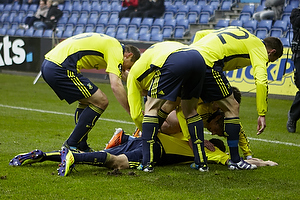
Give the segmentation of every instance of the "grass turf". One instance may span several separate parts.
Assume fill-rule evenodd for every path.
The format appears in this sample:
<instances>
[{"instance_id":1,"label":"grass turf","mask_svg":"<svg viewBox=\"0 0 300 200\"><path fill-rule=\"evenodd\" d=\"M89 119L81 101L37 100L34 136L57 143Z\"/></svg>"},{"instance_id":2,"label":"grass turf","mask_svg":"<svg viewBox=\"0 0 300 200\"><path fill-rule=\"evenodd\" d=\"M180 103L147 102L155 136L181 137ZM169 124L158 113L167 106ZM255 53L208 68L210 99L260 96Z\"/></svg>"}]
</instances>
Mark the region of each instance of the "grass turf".
<instances>
[{"instance_id":1,"label":"grass turf","mask_svg":"<svg viewBox=\"0 0 300 200\"><path fill-rule=\"evenodd\" d=\"M275 167L262 167L253 171L229 171L225 165L210 164L210 173L200 173L199 171L190 169L188 164L180 164L171 166L155 167L155 172L150 174L135 170L123 170L121 175L109 175L110 169L84 165L75 165L78 172L74 171L68 177L59 177L56 170L58 163L46 162L20 167L12 167L8 165L10 159L20 153L28 152L36 148L46 151L58 150L74 128L73 114L77 104L68 105L65 101L60 101L48 85L41 79L36 85L32 85L33 77L4 74L0 74L0 153L0 199L197 199L300 199L300 174L298 169L300 165L299 157L300 141L300 133L288 133L286 129L287 113L292 101L288 100L269 99L269 111L267 115L267 128L261 136L256 136L256 129L257 117L255 101L255 97L243 97L240 110L240 117L246 133L249 138L254 156L266 160L270 160L280 163ZM89 143L94 149L99 150L103 149L113 133L115 128L121 127L128 133L134 132L135 127L130 118L114 97L108 84L95 83L105 92L111 103L89 135ZM207 139L213 137L206 134Z\"/></svg>"}]
</instances>

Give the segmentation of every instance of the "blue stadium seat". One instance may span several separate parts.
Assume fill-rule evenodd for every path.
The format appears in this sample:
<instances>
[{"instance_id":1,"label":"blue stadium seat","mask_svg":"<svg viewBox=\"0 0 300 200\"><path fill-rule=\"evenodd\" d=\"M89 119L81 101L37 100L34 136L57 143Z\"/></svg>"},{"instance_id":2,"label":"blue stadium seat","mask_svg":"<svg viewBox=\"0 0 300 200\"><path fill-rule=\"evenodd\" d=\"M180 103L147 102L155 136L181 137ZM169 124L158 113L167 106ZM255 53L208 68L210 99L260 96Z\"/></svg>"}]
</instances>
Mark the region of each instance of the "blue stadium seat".
<instances>
[{"instance_id":1,"label":"blue stadium seat","mask_svg":"<svg viewBox=\"0 0 300 200\"><path fill-rule=\"evenodd\" d=\"M85 32L94 32L95 29L95 25L93 24L87 24L85 27L84 33ZM104 28L103 27L103 29L104 29Z\"/></svg>"},{"instance_id":2,"label":"blue stadium seat","mask_svg":"<svg viewBox=\"0 0 300 200\"><path fill-rule=\"evenodd\" d=\"M17 18L17 12L15 11L11 11L8 17L6 18L4 22L6 22L13 23L13 22L15 18L16 16Z\"/></svg>"},{"instance_id":3,"label":"blue stadium seat","mask_svg":"<svg viewBox=\"0 0 300 200\"><path fill-rule=\"evenodd\" d=\"M229 25L229 20L225 19L220 19L215 26L215 29L219 29L222 28L230 26Z\"/></svg>"},{"instance_id":4,"label":"blue stadium seat","mask_svg":"<svg viewBox=\"0 0 300 200\"><path fill-rule=\"evenodd\" d=\"M147 34L149 31L150 27L145 25L141 25L138 31L139 35Z\"/></svg>"},{"instance_id":5,"label":"blue stadium seat","mask_svg":"<svg viewBox=\"0 0 300 200\"><path fill-rule=\"evenodd\" d=\"M101 4L101 11L104 12L111 12L111 5L109 4L103 4L105 5Z\"/></svg>"},{"instance_id":6,"label":"blue stadium seat","mask_svg":"<svg viewBox=\"0 0 300 200\"><path fill-rule=\"evenodd\" d=\"M219 9L217 8L221 5L220 4L219 0L211 0L206 4L213 6L214 10Z\"/></svg>"},{"instance_id":7,"label":"blue stadium seat","mask_svg":"<svg viewBox=\"0 0 300 200\"><path fill-rule=\"evenodd\" d=\"M115 35L116 39L121 40L126 40L127 36L127 33L125 32L121 33L116 33L116 37Z\"/></svg>"},{"instance_id":8,"label":"blue stadium seat","mask_svg":"<svg viewBox=\"0 0 300 200\"><path fill-rule=\"evenodd\" d=\"M52 38L52 30L48 29L46 30L44 30L44 32L42 36L42 37L47 38Z\"/></svg>"},{"instance_id":9,"label":"blue stadium seat","mask_svg":"<svg viewBox=\"0 0 300 200\"><path fill-rule=\"evenodd\" d=\"M165 20L172 19L174 18L174 13L172 12L166 12L164 13L162 18Z\"/></svg>"},{"instance_id":10,"label":"blue stadium seat","mask_svg":"<svg viewBox=\"0 0 300 200\"><path fill-rule=\"evenodd\" d=\"M139 34L137 33L128 33L127 35L127 39L130 40L136 40L134 41L138 40Z\"/></svg>"},{"instance_id":11,"label":"blue stadium seat","mask_svg":"<svg viewBox=\"0 0 300 200\"><path fill-rule=\"evenodd\" d=\"M190 24L196 24L198 21L199 17L197 13L195 12L190 12L187 14L187 18Z\"/></svg>"},{"instance_id":12,"label":"blue stadium seat","mask_svg":"<svg viewBox=\"0 0 300 200\"><path fill-rule=\"evenodd\" d=\"M195 5L191 7L190 8L189 12L196 12L198 16L199 16L202 10L202 6L200 5Z\"/></svg>"},{"instance_id":13,"label":"blue stadium seat","mask_svg":"<svg viewBox=\"0 0 300 200\"><path fill-rule=\"evenodd\" d=\"M81 16L78 20L76 24L74 25L79 24L86 25L88 21L88 17L86 16Z\"/></svg>"},{"instance_id":14,"label":"blue stadium seat","mask_svg":"<svg viewBox=\"0 0 300 200\"><path fill-rule=\"evenodd\" d=\"M131 18L127 17L124 17L119 20L119 25L125 25L127 27L130 23Z\"/></svg>"},{"instance_id":15,"label":"blue stadium seat","mask_svg":"<svg viewBox=\"0 0 300 200\"><path fill-rule=\"evenodd\" d=\"M38 5L36 4L30 4L28 10L29 11L33 11L35 13L37 11Z\"/></svg>"},{"instance_id":16,"label":"blue stadium seat","mask_svg":"<svg viewBox=\"0 0 300 200\"><path fill-rule=\"evenodd\" d=\"M254 33L254 31L255 31L257 27L257 23L259 23L255 20L251 20L244 22L243 27L249 31L250 33Z\"/></svg>"},{"instance_id":17,"label":"blue stadium seat","mask_svg":"<svg viewBox=\"0 0 300 200\"><path fill-rule=\"evenodd\" d=\"M33 27L31 27L25 31L24 36L28 37L32 37L34 33L34 31L35 31Z\"/></svg>"},{"instance_id":18,"label":"blue stadium seat","mask_svg":"<svg viewBox=\"0 0 300 200\"><path fill-rule=\"evenodd\" d=\"M152 26L153 22L154 19L152 18L143 18L142 23L141 21L141 26L148 26L150 28Z\"/></svg>"},{"instance_id":19,"label":"blue stadium seat","mask_svg":"<svg viewBox=\"0 0 300 200\"><path fill-rule=\"evenodd\" d=\"M177 6L172 4L173 5L170 5L165 8L165 12L169 12L173 13L173 16L176 12L177 14Z\"/></svg>"},{"instance_id":20,"label":"blue stadium seat","mask_svg":"<svg viewBox=\"0 0 300 200\"><path fill-rule=\"evenodd\" d=\"M141 26L142 18L140 17L135 17L131 19L130 24L130 25L137 26L135 27L139 28L140 24Z\"/></svg>"},{"instance_id":21,"label":"blue stadium seat","mask_svg":"<svg viewBox=\"0 0 300 200\"><path fill-rule=\"evenodd\" d=\"M24 36L25 30L23 29L17 29L14 35L17 36Z\"/></svg>"},{"instance_id":22,"label":"blue stadium seat","mask_svg":"<svg viewBox=\"0 0 300 200\"><path fill-rule=\"evenodd\" d=\"M11 3L7 3L9 4L5 4L4 9L6 11L10 12L12 8L13 4Z\"/></svg>"},{"instance_id":23,"label":"blue stadium seat","mask_svg":"<svg viewBox=\"0 0 300 200\"><path fill-rule=\"evenodd\" d=\"M286 3L289 5L291 5L296 8L299 7L299 0L290 0Z\"/></svg>"},{"instance_id":24,"label":"blue stadium seat","mask_svg":"<svg viewBox=\"0 0 300 200\"><path fill-rule=\"evenodd\" d=\"M177 21L176 22L175 30L176 28L177 27L183 27L185 31L186 30L189 29L189 21L186 19L181 19Z\"/></svg>"},{"instance_id":25,"label":"blue stadium seat","mask_svg":"<svg viewBox=\"0 0 300 200\"><path fill-rule=\"evenodd\" d=\"M189 12L190 8L188 5L182 5L178 8L177 13L177 14L180 13L184 13L186 16L188 12Z\"/></svg>"},{"instance_id":26,"label":"blue stadium seat","mask_svg":"<svg viewBox=\"0 0 300 200\"><path fill-rule=\"evenodd\" d=\"M186 19L186 14L181 12L182 13L177 13L175 16L176 21L183 19Z\"/></svg>"},{"instance_id":27,"label":"blue stadium seat","mask_svg":"<svg viewBox=\"0 0 300 200\"><path fill-rule=\"evenodd\" d=\"M176 20L174 19L168 19L170 20L165 20L164 27L164 28L167 27L171 27L173 31L175 28L176 24Z\"/></svg>"},{"instance_id":28,"label":"blue stadium seat","mask_svg":"<svg viewBox=\"0 0 300 200\"><path fill-rule=\"evenodd\" d=\"M82 7L81 11L85 11L90 12L92 11L92 8L90 3L86 1L82 2Z\"/></svg>"},{"instance_id":29,"label":"blue stadium seat","mask_svg":"<svg viewBox=\"0 0 300 200\"><path fill-rule=\"evenodd\" d=\"M117 35L123 33L127 32L127 26L123 24L124 25L118 25L116 29L116 33Z\"/></svg>"},{"instance_id":30,"label":"blue stadium seat","mask_svg":"<svg viewBox=\"0 0 300 200\"><path fill-rule=\"evenodd\" d=\"M122 6L119 4L112 4L111 11L112 12L120 12L122 10Z\"/></svg>"},{"instance_id":31,"label":"blue stadium seat","mask_svg":"<svg viewBox=\"0 0 300 200\"><path fill-rule=\"evenodd\" d=\"M174 34L174 36L173 37L178 39L179 38L183 38L185 33L185 29L182 27L175 27Z\"/></svg>"},{"instance_id":32,"label":"blue stadium seat","mask_svg":"<svg viewBox=\"0 0 300 200\"><path fill-rule=\"evenodd\" d=\"M33 37L42 37L43 33L43 30L41 29L39 30L35 30L33 34Z\"/></svg>"},{"instance_id":33,"label":"blue stadium seat","mask_svg":"<svg viewBox=\"0 0 300 200\"><path fill-rule=\"evenodd\" d=\"M232 4L231 0L229 1L222 1L220 5L220 10L227 11L231 10L232 6Z\"/></svg>"},{"instance_id":34,"label":"blue stadium seat","mask_svg":"<svg viewBox=\"0 0 300 200\"><path fill-rule=\"evenodd\" d=\"M210 18L210 14L206 12L202 13L200 13L199 20L199 24L207 24L209 22Z\"/></svg>"},{"instance_id":35,"label":"blue stadium seat","mask_svg":"<svg viewBox=\"0 0 300 200\"><path fill-rule=\"evenodd\" d=\"M280 39L284 47L290 47L290 42L288 38L283 37L281 38Z\"/></svg>"},{"instance_id":36,"label":"blue stadium seat","mask_svg":"<svg viewBox=\"0 0 300 200\"><path fill-rule=\"evenodd\" d=\"M19 11L22 11L27 12L29 8L29 4L27 4L23 3L21 6ZM1 8L0 7L0 9L1 9Z\"/></svg>"},{"instance_id":37,"label":"blue stadium seat","mask_svg":"<svg viewBox=\"0 0 300 200\"><path fill-rule=\"evenodd\" d=\"M152 26L150 30L150 33L151 35L160 34L161 30L162 29L158 26Z\"/></svg>"},{"instance_id":38,"label":"blue stadium seat","mask_svg":"<svg viewBox=\"0 0 300 200\"><path fill-rule=\"evenodd\" d=\"M167 27L163 27L162 34L164 39L165 38L171 38L173 33L173 29L169 26Z\"/></svg>"},{"instance_id":39,"label":"blue stadium seat","mask_svg":"<svg viewBox=\"0 0 300 200\"><path fill-rule=\"evenodd\" d=\"M113 25L117 26L119 23L119 18L110 18L108 22L108 25Z\"/></svg>"},{"instance_id":40,"label":"blue stadium seat","mask_svg":"<svg viewBox=\"0 0 300 200\"><path fill-rule=\"evenodd\" d=\"M161 42L163 41L163 35L160 33L156 34L149 34L151 35L150 40L150 41Z\"/></svg>"},{"instance_id":41,"label":"blue stadium seat","mask_svg":"<svg viewBox=\"0 0 300 200\"><path fill-rule=\"evenodd\" d=\"M288 5L284 7L283 10L283 14L288 13L290 14L295 7L293 6L295 5Z\"/></svg>"},{"instance_id":42,"label":"blue stadium seat","mask_svg":"<svg viewBox=\"0 0 300 200\"><path fill-rule=\"evenodd\" d=\"M266 37L267 37L268 33L268 30L265 28L257 28L254 33L258 38L263 39Z\"/></svg>"},{"instance_id":43,"label":"blue stadium seat","mask_svg":"<svg viewBox=\"0 0 300 200\"><path fill-rule=\"evenodd\" d=\"M233 20L230 22L230 26L238 26L242 27L243 25L243 21L239 20L235 19L237 20Z\"/></svg>"},{"instance_id":44,"label":"blue stadium seat","mask_svg":"<svg viewBox=\"0 0 300 200\"><path fill-rule=\"evenodd\" d=\"M100 12L102 10L101 5L98 1L93 1L91 4L91 11L96 11Z\"/></svg>"},{"instance_id":45,"label":"blue stadium seat","mask_svg":"<svg viewBox=\"0 0 300 200\"><path fill-rule=\"evenodd\" d=\"M138 28L137 26L133 25L129 25L127 29L127 33L131 35L132 34L137 32Z\"/></svg>"},{"instance_id":46,"label":"blue stadium seat","mask_svg":"<svg viewBox=\"0 0 300 200\"><path fill-rule=\"evenodd\" d=\"M111 37L115 37L116 33L116 25L108 25L105 30L105 34L111 36Z\"/></svg>"},{"instance_id":47,"label":"blue stadium seat","mask_svg":"<svg viewBox=\"0 0 300 200\"><path fill-rule=\"evenodd\" d=\"M13 23L19 23L17 24L24 23L26 16L26 14L22 11L23 12L18 12L17 16L13 19Z\"/></svg>"},{"instance_id":48,"label":"blue stadium seat","mask_svg":"<svg viewBox=\"0 0 300 200\"><path fill-rule=\"evenodd\" d=\"M241 14L244 13L249 13L250 15L251 16L252 16L255 10L255 6L253 5L244 5L243 9L241 10Z\"/></svg>"},{"instance_id":49,"label":"blue stadium seat","mask_svg":"<svg viewBox=\"0 0 300 200\"><path fill-rule=\"evenodd\" d=\"M272 20L262 20L257 23L257 28L263 28L267 29L268 32L272 27Z\"/></svg>"},{"instance_id":50,"label":"blue stadium seat","mask_svg":"<svg viewBox=\"0 0 300 200\"><path fill-rule=\"evenodd\" d=\"M282 37L283 33L284 32L280 29L274 28L276 29L271 28L269 32L269 35L273 37L278 37L278 38Z\"/></svg>"},{"instance_id":51,"label":"blue stadium seat","mask_svg":"<svg viewBox=\"0 0 300 200\"><path fill-rule=\"evenodd\" d=\"M95 26L97 23L99 19L98 13L94 12L96 13L91 13L91 14L88 19L87 24L93 24Z\"/></svg>"},{"instance_id":52,"label":"blue stadium seat","mask_svg":"<svg viewBox=\"0 0 300 200\"><path fill-rule=\"evenodd\" d=\"M162 18L156 18L153 23L152 26L153 28L153 26L157 26L161 29L160 30L162 29L164 25L164 21L166 21Z\"/></svg>"},{"instance_id":53,"label":"blue stadium seat","mask_svg":"<svg viewBox=\"0 0 300 200\"><path fill-rule=\"evenodd\" d=\"M276 20L273 25L272 28L272 29L276 28L280 29L284 32L287 31L288 26L288 22L283 20Z\"/></svg>"},{"instance_id":54,"label":"blue stadium seat","mask_svg":"<svg viewBox=\"0 0 300 200\"><path fill-rule=\"evenodd\" d=\"M241 15L240 13L239 20L242 21L244 23L247 21L251 20L251 17L249 13L242 13Z\"/></svg>"},{"instance_id":55,"label":"blue stadium seat","mask_svg":"<svg viewBox=\"0 0 300 200\"><path fill-rule=\"evenodd\" d=\"M0 28L0 35L6 35L7 29L5 28Z\"/></svg>"},{"instance_id":56,"label":"blue stadium seat","mask_svg":"<svg viewBox=\"0 0 300 200\"><path fill-rule=\"evenodd\" d=\"M105 31L105 26L102 24L98 24L97 26L96 24L95 31L97 33L104 33Z\"/></svg>"},{"instance_id":57,"label":"blue stadium seat","mask_svg":"<svg viewBox=\"0 0 300 200\"><path fill-rule=\"evenodd\" d=\"M211 5L206 5L202 7L201 13L209 13L211 16L215 14L214 13L215 8Z\"/></svg>"},{"instance_id":58,"label":"blue stadium seat","mask_svg":"<svg viewBox=\"0 0 300 200\"><path fill-rule=\"evenodd\" d=\"M18 12L19 11L21 6L18 1L14 1L12 4L11 11L17 11Z\"/></svg>"},{"instance_id":59,"label":"blue stadium seat","mask_svg":"<svg viewBox=\"0 0 300 200\"><path fill-rule=\"evenodd\" d=\"M72 35L77 35L81 33L84 33L85 27L85 25L83 24L77 24L75 27Z\"/></svg>"},{"instance_id":60,"label":"blue stadium seat","mask_svg":"<svg viewBox=\"0 0 300 200\"><path fill-rule=\"evenodd\" d=\"M102 24L106 26L108 23L109 16L108 13L100 13L99 19L97 23L98 24Z\"/></svg>"},{"instance_id":61,"label":"blue stadium seat","mask_svg":"<svg viewBox=\"0 0 300 200\"><path fill-rule=\"evenodd\" d=\"M263 5L258 5L255 10L255 14L257 12L263 11L265 8L265 6Z\"/></svg>"},{"instance_id":62,"label":"blue stadium seat","mask_svg":"<svg viewBox=\"0 0 300 200\"><path fill-rule=\"evenodd\" d=\"M207 1L206 3L206 0L198 0L198 3L197 4L202 6L206 5Z\"/></svg>"},{"instance_id":63,"label":"blue stadium seat","mask_svg":"<svg viewBox=\"0 0 300 200\"><path fill-rule=\"evenodd\" d=\"M197 4L197 1L193 0L186 0L185 3L185 5L188 5L189 7L194 6Z\"/></svg>"},{"instance_id":64,"label":"blue stadium seat","mask_svg":"<svg viewBox=\"0 0 300 200\"><path fill-rule=\"evenodd\" d=\"M150 41L150 37L151 37L150 33L145 33L147 34L139 34L139 40L142 41Z\"/></svg>"}]
</instances>

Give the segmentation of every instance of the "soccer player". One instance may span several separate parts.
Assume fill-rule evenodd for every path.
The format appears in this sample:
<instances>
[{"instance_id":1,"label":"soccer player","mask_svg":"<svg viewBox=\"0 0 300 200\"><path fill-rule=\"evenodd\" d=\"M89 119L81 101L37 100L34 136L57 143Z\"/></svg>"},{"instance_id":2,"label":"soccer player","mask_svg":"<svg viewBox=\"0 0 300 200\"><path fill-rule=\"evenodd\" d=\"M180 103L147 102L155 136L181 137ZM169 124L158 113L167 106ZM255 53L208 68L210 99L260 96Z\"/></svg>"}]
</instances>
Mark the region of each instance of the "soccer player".
<instances>
[{"instance_id":1,"label":"soccer player","mask_svg":"<svg viewBox=\"0 0 300 200\"><path fill-rule=\"evenodd\" d=\"M252 65L253 69L253 74L256 86L257 111L259 116L257 125L258 135L262 133L266 126L265 116L267 111L268 84L267 73L267 64L276 60L282 56L283 52L283 46L280 40L274 37L268 37L262 40L251 34L245 29L241 27L233 27L229 27L216 30L211 30L199 31L196 35L194 41L190 46L197 48L203 57L207 68L205 80L201 96L204 102L208 102L217 101L217 103L224 112L225 116L224 125L225 123L225 133L227 135L227 142L230 150L231 164L232 168L243 168L247 169L252 168L238 155L238 145L240 128L239 117L239 105L233 96L230 85L222 71L233 70Z\"/></svg>"},{"instance_id":2,"label":"soccer player","mask_svg":"<svg viewBox=\"0 0 300 200\"><path fill-rule=\"evenodd\" d=\"M143 132L142 136L143 142L143 161L140 167L146 172L152 172L154 161L154 146L157 141L157 133L162 123L161 116L165 114L160 111L161 107L170 103L171 107L178 100L181 104L183 113L188 122L189 133L191 137L193 147L195 163L199 166L199 171L207 172L208 170L204 146L203 123L196 110L198 100L200 96L205 75L206 66L200 53L196 50L177 42L161 42L153 45L146 50L138 61L134 64L129 73L127 82L128 94L128 99L131 111L131 116L137 127ZM147 100L145 104L145 110L143 115L141 103L142 99L141 96L144 91L148 91L147 96Z\"/></svg>"},{"instance_id":3,"label":"soccer player","mask_svg":"<svg viewBox=\"0 0 300 200\"><path fill-rule=\"evenodd\" d=\"M63 145L73 150L92 151L87 142L88 133L93 127L98 119L108 106L108 100L105 94L94 84L80 73L81 69L105 69L109 76L111 88L116 98L126 111L130 114L126 91L122 83L121 78L127 76L128 71L134 63L140 57L140 53L139 49L131 45L123 45L116 39L103 34L93 33L84 33L68 38L60 43L45 55L45 59L41 68L43 78L54 91L61 100L65 100L70 104L76 101L80 102L75 112L75 127L69 138L65 141Z\"/></svg>"},{"instance_id":4,"label":"soccer player","mask_svg":"<svg viewBox=\"0 0 300 200\"><path fill-rule=\"evenodd\" d=\"M113 169L125 169L129 168L134 169L138 167L142 159L142 142L141 138L133 138L132 136L126 135L122 129L116 129L114 136L117 135L120 142L117 146L112 146L111 148L96 152L87 152L77 153L64 147L61 151L43 152L40 150L35 150L28 153L16 155L10 162L9 165L14 166L21 166L34 163L48 161L61 162L58 169L58 174L61 176L67 176L74 167L75 164L86 164ZM173 134L171 136L162 133L158 133L158 137L160 141L155 148L158 156L156 159L158 165L167 165L190 161L194 160L193 152L189 146L188 141L183 138L181 133ZM222 140L214 138L208 140L204 140L206 154L208 162L227 165L229 161L229 155L225 153L226 148ZM266 161L256 158L252 158L247 162L260 166L274 166L279 164L272 161Z\"/></svg>"}]
</instances>

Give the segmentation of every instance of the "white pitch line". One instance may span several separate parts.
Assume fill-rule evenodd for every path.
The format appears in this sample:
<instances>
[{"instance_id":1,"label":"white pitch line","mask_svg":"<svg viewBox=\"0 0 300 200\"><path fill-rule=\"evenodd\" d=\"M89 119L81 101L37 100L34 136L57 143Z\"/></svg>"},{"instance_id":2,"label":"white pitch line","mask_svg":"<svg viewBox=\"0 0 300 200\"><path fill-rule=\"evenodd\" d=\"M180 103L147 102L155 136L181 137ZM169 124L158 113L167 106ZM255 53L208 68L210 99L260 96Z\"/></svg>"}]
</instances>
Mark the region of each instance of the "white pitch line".
<instances>
[{"instance_id":1,"label":"white pitch line","mask_svg":"<svg viewBox=\"0 0 300 200\"><path fill-rule=\"evenodd\" d=\"M0 104L0 107L2 107L14 109L24 110L28 111L32 111L44 113L55 114L61 115L74 116L74 114L64 113L62 112L50 111L38 109L34 109L22 107L11 106L7 105ZM281 144L289 146L293 146L300 147L300 144L291 143L278 141L263 139L248 137L248 139L253 140L270 143ZM125 121L112 119L104 118L98 118L101 120L113 122L123 123L126 124L130 124L134 125L134 123L132 122ZM209 132L205 131L205 134L210 134Z\"/></svg>"}]
</instances>

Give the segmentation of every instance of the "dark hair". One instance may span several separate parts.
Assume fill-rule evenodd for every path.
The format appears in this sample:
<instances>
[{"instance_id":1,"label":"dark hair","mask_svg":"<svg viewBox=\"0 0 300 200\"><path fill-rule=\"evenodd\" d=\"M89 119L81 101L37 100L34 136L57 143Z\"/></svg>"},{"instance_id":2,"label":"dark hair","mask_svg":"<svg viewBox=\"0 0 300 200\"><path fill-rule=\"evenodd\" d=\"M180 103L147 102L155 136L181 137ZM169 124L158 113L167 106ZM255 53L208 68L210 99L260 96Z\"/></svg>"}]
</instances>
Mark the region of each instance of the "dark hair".
<instances>
[{"instance_id":1,"label":"dark hair","mask_svg":"<svg viewBox=\"0 0 300 200\"><path fill-rule=\"evenodd\" d=\"M241 94L240 90L236 87L232 86L232 88L231 86L232 90L235 100L240 104L241 102Z\"/></svg>"},{"instance_id":2,"label":"dark hair","mask_svg":"<svg viewBox=\"0 0 300 200\"><path fill-rule=\"evenodd\" d=\"M226 148L223 141L219 139L215 138L213 138L209 140L214 146L219 148L222 152L225 152L226 150Z\"/></svg>"},{"instance_id":3,"label":"dark hair","mask_svg":"<svg viewBox=\"0 0 300 200\"><path fill-rule=\"evenodd\" d=\"M139 59L141 54L139 49L135 46L131 45L125 45L125 52L132 53L133 53L133 56L131 60L133 62L135 62Z\"/></svg>"},{"instance_id":4,"label":"dark hair","mask_svg":"<svg viewBox=\"0 0 300 200\"><path fill-rule=\"evenodd\" d=\"M275 37L267 37L264 39L263 40L265 44L267 49L275 49L276 51L275 56L281 57L283 53L283 45L280 39Z\"/></svg>"}]
</instances>

